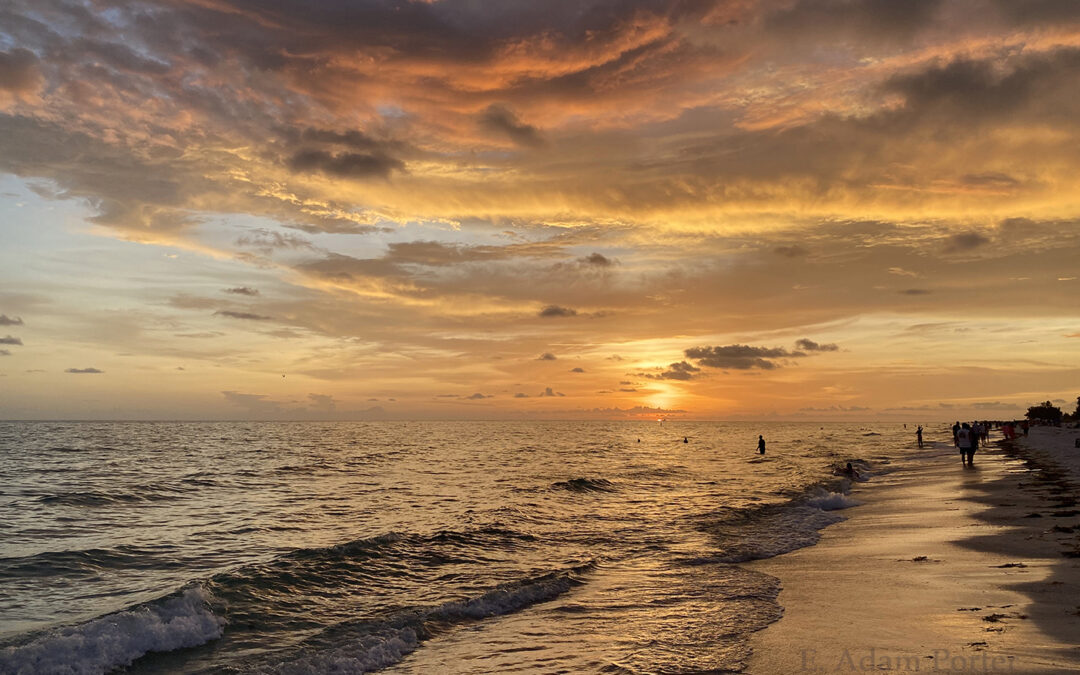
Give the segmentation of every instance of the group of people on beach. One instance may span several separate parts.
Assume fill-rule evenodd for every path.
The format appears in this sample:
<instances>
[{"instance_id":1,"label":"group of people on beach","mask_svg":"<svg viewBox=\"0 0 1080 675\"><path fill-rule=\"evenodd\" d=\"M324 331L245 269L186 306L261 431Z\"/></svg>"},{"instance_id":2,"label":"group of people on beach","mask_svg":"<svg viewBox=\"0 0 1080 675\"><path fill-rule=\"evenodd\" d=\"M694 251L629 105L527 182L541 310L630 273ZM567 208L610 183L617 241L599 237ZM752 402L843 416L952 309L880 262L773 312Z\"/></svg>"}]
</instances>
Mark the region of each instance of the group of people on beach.
<instances>
[{"instance_id":1,"label":"group of people on beach","mask_svg":"<svg viewBox=\"0 0 1080 675\"><path fill-rule=\"evenodd\" d=\"M957 421L952 427L954 444L960 451L962 463L969 466L973 466L973 458L980 444L988 443L990 430L993 426L1001 429L1005 440L1016 440L1018 431L1027 437L1031 426L1026 419L1018 422L1008 421L992 423L988 421L975 421L971 423ZM917 429L917 435L919 447L923 447L922 436L922 426Z\"/></svg>"},{"instance_id":2,"label":"group of people on beach","mask_svg":"<svg viewBox=\"0 0 1080 675\"><path fill-rule=\"evenodd\" d=\"M974 466L974 456L978 450L980 443L984 444L988 442L992 425L990 421L957 422L952 427L953 442L960 452L962 463L966 466ZM1000 422L995 424L1001 429L1006 440L1016 439L1016 427L1020 428L1026 437L1030 426L1026 420L1018 423L1010 422ZM923 428L920 424L915 432L919 449L924 447Z\"/></svg>"},{"instance_id":3,"label":"group of people on beach","mask_svg":"<svg viewBox=\"0 0 1080 675\"><path fill-rule=\"evenodd\" d=\"M1018 424L1009 420L1000 424L1005 440L1015 440L1017 437L1017 425L1025 438L1029 435L1030 423L1026 420L1022 420Z\"/></svg>"},{"instance_id":4,"label":"group of people on beach","mask_svg":"<svg viewBox=\"0 0 1080 675\"><path fill-rule=\"evenodd\" d=\"M959 449L963 465L973 466L974 455L977 451L980 442L984 443L988 440L989 432L989 425L981 422L963 423L957 421L952 428L954 445Z\"/></svg>"},{"instance_id":5,"label":"group of people on beach","mask_svg":"<svg viewBox=\"0 0 1080 675\"><path fill-rule=\"evenodd\" d=\"M1019 432L1025 437L1029 435L1030 423L1026 420L1019 421L974 421L970 423L957 421L952 427L952 431L954 446L959 449L963 465L973 466L973 460L980 444L986 444L989 439L990 429L995 428L1000 428L1005 440L1015 440ZM919 448L924 448L923 428L920 424L916 430L917 444Z\"/></svg>"},{"instance_id":6,"label":"group of people on beach","mask_svg":"<svg viewBox=\"0 0 1080 675\"><path fill-rule=\"evenodd\" d=\"M965 465L973 466L973 458L978 449L980 443L984 444L988 442L990 430L992 425L990 421L977 421L970 423L961 423L957 421L952 428L954 444L960 451L962 461ZM1028 435L1030 426L1027 420L1018 422L1008 421L995 423L1002 431L1005 440L1014 440L1017 436L1017 429L1021 430L1024 436ZM921 426L918 433L921 448Z\"/></svg>"}]
</instances>

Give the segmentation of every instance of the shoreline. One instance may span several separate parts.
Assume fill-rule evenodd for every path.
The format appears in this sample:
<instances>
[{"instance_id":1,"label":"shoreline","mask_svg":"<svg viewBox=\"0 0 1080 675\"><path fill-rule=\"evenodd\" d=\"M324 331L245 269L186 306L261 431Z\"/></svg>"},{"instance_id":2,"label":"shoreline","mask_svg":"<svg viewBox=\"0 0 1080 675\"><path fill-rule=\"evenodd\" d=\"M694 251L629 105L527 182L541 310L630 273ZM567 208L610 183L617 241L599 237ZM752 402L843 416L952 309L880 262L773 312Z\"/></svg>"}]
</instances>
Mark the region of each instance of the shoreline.
<instances>
[{"instance_id":1,"label":"shoreline","mask_svg":"<svg viewBox=\"0 0 1080 675\"><path fill-rule=\"evenodd\" d=\"M893 459L892 471L852 486L850 496L863 504L846 512L847 520L825 528L817 545L743 565L781 579L782 618L751 637L752 655L744 672L754 675L857 672L1026 673L1034 674L1080 672L1080 556L1080 493L1080 449L1069 451L1080 430L1036 427L1029 438L1010 444L996 442L978 451L974 469L963 469L954 447L940 442Z\"/></svg>"}]
</instances>

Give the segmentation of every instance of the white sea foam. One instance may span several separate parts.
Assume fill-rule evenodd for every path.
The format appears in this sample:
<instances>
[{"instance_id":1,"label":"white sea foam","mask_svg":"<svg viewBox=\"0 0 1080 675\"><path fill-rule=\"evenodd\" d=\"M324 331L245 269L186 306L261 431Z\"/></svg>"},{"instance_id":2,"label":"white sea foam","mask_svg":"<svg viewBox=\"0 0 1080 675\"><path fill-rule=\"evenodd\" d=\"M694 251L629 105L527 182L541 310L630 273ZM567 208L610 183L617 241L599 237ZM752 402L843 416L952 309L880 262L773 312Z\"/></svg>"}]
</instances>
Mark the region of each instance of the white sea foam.
<instances>
[{"instance_id":1,"label":"white sea foam","mask_svg":"<svg viewBox=\"0 0 1080 675\"><path fill-rule=\"evenodd\" d=\"M214 614L208 605L209 593L196 587L170 598L98 618L81 624L52 630L25 644L9 647L0 652L0 672L12 675L97 675L128 665L148 652L161 652L200 645L221 636L225 621Z\"/></svg>"},{"instance_id":2,"label":"white sea foam","mask_svg":"<svg viewBox=\"0 0 1080 675\"><path fill-rule=\"evenodd\" d=\"M860 502L842 493L821 491L821 493L813 496L806 501L807 505L815 507L825 511L838 510L860 505Z\"/></svg>"},{"instance_id":3,"label":"white sea foam","mask_svg":"<svg viewBox=\"0 0 1080 675\"><path fill-rule=\"evenodd\" d=\"M799 548L814 545L820 539L820 530L845 518L841 515L831 512L859 505L858 501L840 492L834 492L824 488L816 488L813 492L788 504L773 506L754 512L745 518L727 516L705 527L705 531L711 532L719 538L722 550L718 555L689 559L686 563L691 565L712 562L736 563L777 556Z\"/></svg>"},{"instance_id":4,"label":"white sea foam","mask_svg":"<svg viewBox=\"0 0 1080 675\"><path fill-rule=\"evenodd\" d=\"M337 675L357 675L378 670L399 662L408 654L416 649L419 643L419 639L414 629L408 627L364 637L332 649L311 652L296 660L261 671L265 673L277 675L303 675L323 673L333 673Z\"/></svg>"},{"instance_id":5,"label":"white sea foam","mask_svg":"<svg viewBox=\"0 0 1080 675\"><path fill-rule=\"evenodd\" d=\"M430 618L461 618L477 619L509 613L526 606L554 598L570 589L573 583L566 576L553 576L510 589L498 589L475 598L460 602L450 602L429 613Z\"/></svg>"}]
</instances>

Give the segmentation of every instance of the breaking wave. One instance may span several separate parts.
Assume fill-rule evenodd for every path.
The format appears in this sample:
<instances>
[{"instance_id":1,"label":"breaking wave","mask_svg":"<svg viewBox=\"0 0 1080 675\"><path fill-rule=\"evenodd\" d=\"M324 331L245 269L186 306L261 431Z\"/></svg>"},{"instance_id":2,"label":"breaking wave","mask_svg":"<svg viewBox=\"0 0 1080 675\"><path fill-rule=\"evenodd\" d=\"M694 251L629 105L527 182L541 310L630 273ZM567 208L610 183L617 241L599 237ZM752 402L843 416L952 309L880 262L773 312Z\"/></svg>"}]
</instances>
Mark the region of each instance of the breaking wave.
<instances>
[{"instance_id":1,"label":"breaking wave","mask_svg":"<svg viewBox=\"0 0 1080 675\"><path fill-rule=\"evenodd\" d=\"M420 642L454 625L507 614L556 598L583 582L580 576L594 566L590 563L563 572L551 573L501 586L479 596L400 613L378 624L362 623L354 627L340 626L333 628L333 646L328 648L306 647L299 654L282 663L260 667L258 671L278 675L302 675L331 672L342 675L366 673L392 665L417 648Z\"/></svg>"},{"instance_id":2,"label":"breaking wave","mask_svg":"<svg viewBox=\"0 0 1080 675\"><path fill-rule=\"evenodd\" d=\"M714 536L721 552L704 560L689 561L695 564L706 562L736 563L772 557L815 544L820 538L820 530L844 519L837 511L860 505L843 491L851 483L839 480L827 486L814 487L786 503L770 504L739 509L720 509L702 520L700 529Z\"/></svg>"},{"instance_id":3,"label":"breaking wave","mask_svg":"<svg viewBox=\"0 0 1080 675\"><path fill-rule=\"evenodd\" d=\"M0 672L13 675L96 675L129 665L149 652L164 652L200 645L221 637L226 621L214 613L209 604L211 596L205 589L195 586L171 596L72 626L50 630L25 643L0 650Z\"/></svg>"}]
</instances>

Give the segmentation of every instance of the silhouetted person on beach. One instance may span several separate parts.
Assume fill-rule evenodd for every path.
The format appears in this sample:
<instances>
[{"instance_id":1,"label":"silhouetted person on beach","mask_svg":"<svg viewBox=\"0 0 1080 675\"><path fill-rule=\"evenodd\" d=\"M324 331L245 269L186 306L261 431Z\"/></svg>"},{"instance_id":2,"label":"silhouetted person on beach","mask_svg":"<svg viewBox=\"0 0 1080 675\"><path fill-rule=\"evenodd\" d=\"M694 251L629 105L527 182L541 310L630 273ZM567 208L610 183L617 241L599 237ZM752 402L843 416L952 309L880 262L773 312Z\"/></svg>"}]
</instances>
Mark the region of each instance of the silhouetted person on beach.
<instances>
[{"instance_id":1,"label":"silhouetted person on beach","mask_svg":"<svg viewBox=\"0 0 1080 675\"><path fill-rule=\"evenodd\" d=\"M973 463L974 455L977 451L980 438L980 433L979 426L976 422L971 429L971 437L970 446L967 452L967 465L973 468Z\"/></svg>"},{"instance_id":2,"label":"silhouetted person on beach","mask_svg":"<svg viewBox=\"0 0 1080 675\"><path fill-rule=\"evenodd\" d=\"M959 446L958 441L958 433L961 428L959 421L957 421L952 428L953 437L954 441L954 445L958 447Z\"/></svg>"},{"instance_id":3,"label":"silhouetted person on beach","mask_svg":"<svg viewBox=\"0 0 1080 675\"><path fill-rule=\"evenodd\" d=\"M764 455L766 452L766 443L764 440L762 435L759 435L758 444L758 448L759 454Z\"/></svg>"},{"instance_id":4,"label":"silhouetted person on beach","mask_svg":"<svg viewBox=\"0 0 1080 675\"><path fill-rule=\"evenodd\" d=\"M686 443L688 443L688 437L686 437L684 436L683 442Z\"/></svg>"},{"instance_id":5,"label":"silhouetted person on beach","mask_svg":"<svg viewBox=\"0 0 1080 675\"><path fill-rule=\"evenodd\" d=\"M919 448L924 448L923 437L923 429L920 424L916 431L917 440L917 444Z\"/></svg>"},{"instance_id":6,"label":"silhouetted person on beach","mask_svg":"<svg viewBox=\"0 0 1080 675\"><path fill-rule=\"evenodd\" d=\"M962 464L967 465L967 458L975 453L972 449L973 437L973 433L966 421L957 432L956 437L956 446L959 448L962 461Z\"/></svg>"}]
</instances>

